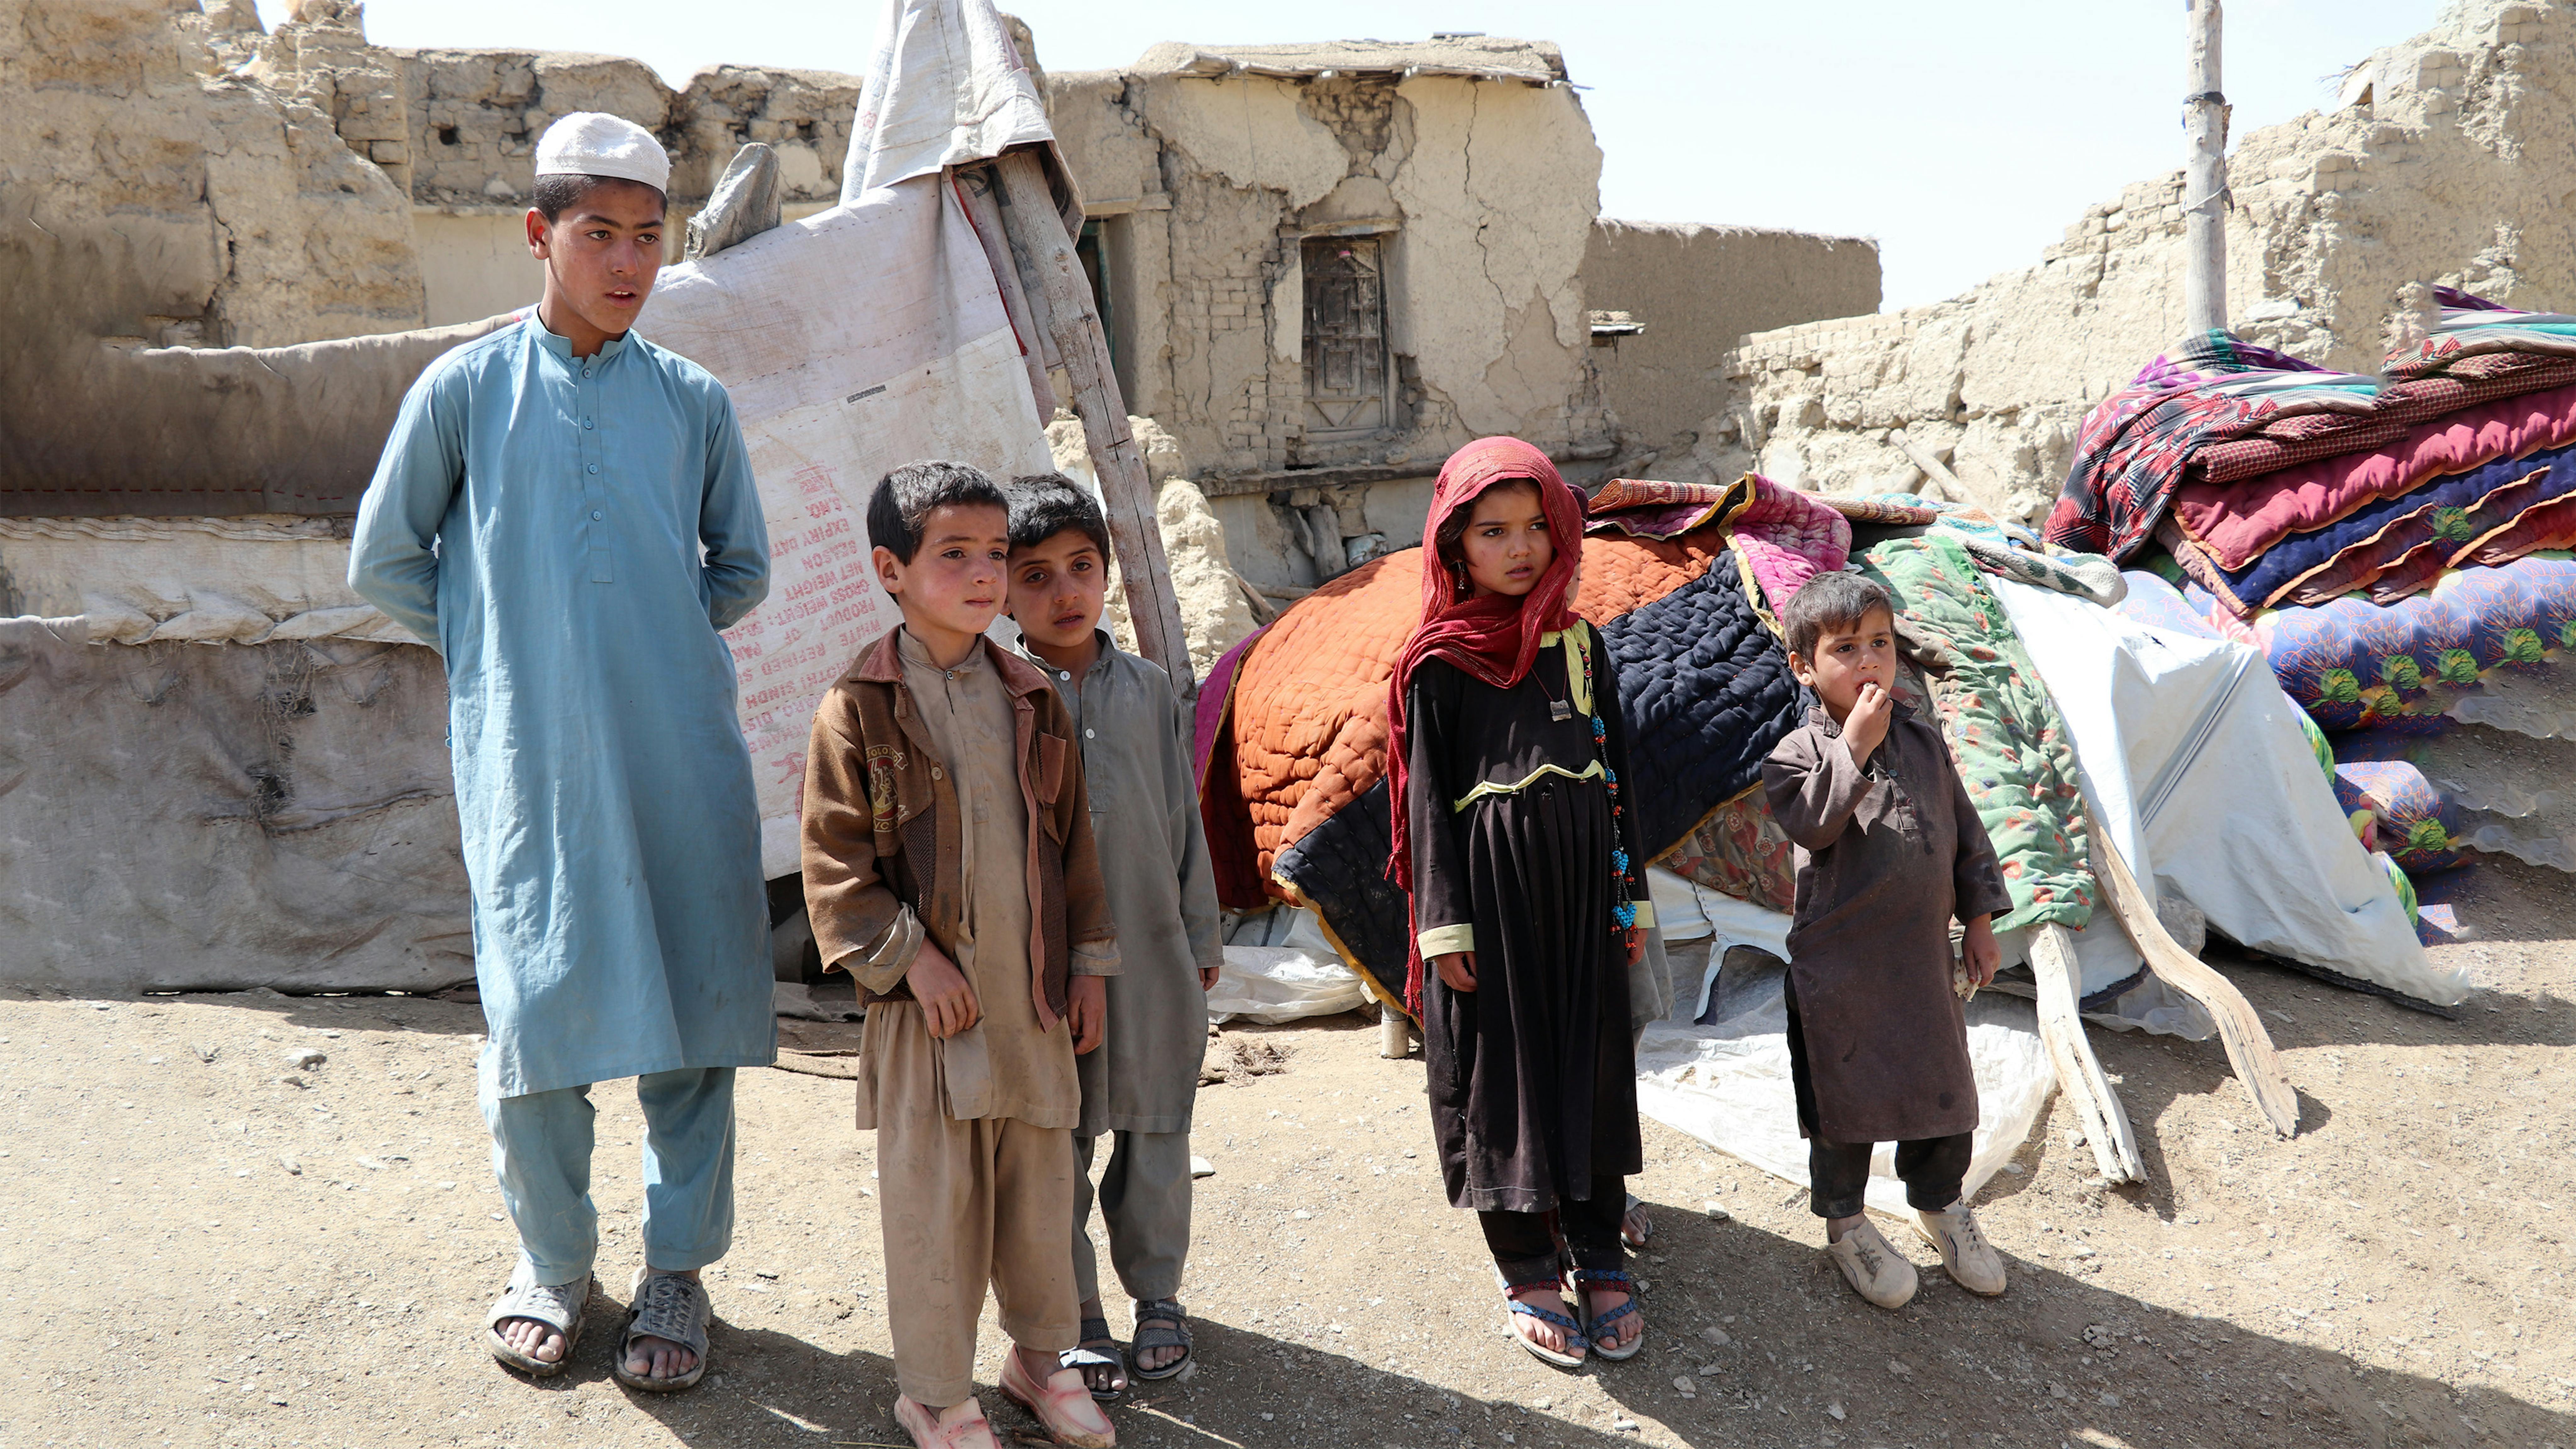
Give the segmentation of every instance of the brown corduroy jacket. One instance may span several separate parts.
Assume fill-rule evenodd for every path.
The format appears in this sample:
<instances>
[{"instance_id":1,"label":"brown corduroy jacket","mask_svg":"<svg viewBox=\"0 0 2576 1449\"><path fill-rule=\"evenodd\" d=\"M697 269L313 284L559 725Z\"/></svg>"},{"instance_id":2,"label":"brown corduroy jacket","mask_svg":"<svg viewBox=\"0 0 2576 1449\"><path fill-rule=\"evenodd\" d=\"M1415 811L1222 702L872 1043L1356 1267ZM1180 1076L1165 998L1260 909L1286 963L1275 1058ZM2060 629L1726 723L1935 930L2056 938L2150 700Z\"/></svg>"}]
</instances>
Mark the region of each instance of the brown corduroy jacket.
<instances>
[{"instance_id":1,"label":"brown corduroy jacket","mask_svg":"<svg viewBox=\"0 0 2576 1449\"><path fill-rule=\"evenodd\" d=\"M903 681L896 630L866 648L818 706L809 741L801 821L803 884L811 926L822 960L836 966L850 956L878 953L869 970L852 972L870 998L907 997L911 950L892 956L880 951L908 906L929 938L952 955L965 910L961 818L956 789ZM1115 935L1095 846L1074 723L1058 695L1034 667L979 640L1012 698L1020 785L1029 820L1027 879L1031 905L1032 994L1041 1028L1049 1030L1066 1011L1074 945L1107 957Z\"/></svg>"}]
</instances>

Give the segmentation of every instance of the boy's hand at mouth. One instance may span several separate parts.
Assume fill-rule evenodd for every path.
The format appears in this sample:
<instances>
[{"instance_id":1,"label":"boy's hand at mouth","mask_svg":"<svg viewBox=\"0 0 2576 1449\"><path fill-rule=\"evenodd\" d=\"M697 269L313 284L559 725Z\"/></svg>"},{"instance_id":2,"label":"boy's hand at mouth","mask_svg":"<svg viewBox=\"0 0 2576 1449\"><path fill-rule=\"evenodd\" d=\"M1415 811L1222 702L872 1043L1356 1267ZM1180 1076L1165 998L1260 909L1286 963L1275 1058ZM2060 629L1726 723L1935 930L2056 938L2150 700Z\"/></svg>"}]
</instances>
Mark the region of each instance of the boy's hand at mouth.
<instances>
[{"instance_id":1,"label":"boy's hand at mouth","mask_svg":"<svg viewBox=\"0 0 2576 1449\"><path fill-rule=\"evenodd\" d=\"M1865 767L1871 755L1884 740L1892 715L1893 696L1875 681L1863 683L1843 726L1843 732L1847 747L1856 765Z\"/></svg>"},{"instance_id":2,"label":"boy's hand at mouth","mask_svg":"<svg viewBox=\"0 0 2576 1449\"><path fill-rule=\"evenodd\" d=\"M934 1039L947 1039L973 1027L980 1019L980 1002L954 962L932 942L925 939L905 977L925 1014L927 1029Z\"/></svg>"}]
</instances>

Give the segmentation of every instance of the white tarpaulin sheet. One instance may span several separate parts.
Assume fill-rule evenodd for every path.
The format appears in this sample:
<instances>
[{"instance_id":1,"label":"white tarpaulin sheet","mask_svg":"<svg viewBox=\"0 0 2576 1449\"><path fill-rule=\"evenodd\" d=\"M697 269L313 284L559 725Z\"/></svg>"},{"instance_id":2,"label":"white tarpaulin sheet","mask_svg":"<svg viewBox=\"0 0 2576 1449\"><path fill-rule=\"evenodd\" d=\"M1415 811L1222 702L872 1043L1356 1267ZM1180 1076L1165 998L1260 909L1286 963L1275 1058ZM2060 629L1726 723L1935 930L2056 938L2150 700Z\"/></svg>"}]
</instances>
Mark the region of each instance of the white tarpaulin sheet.
<instances>
[{"instance_id":1,"label":"white tarpaulin sheet","mask_svg":"<svg viewBox=\"0 0 2576 1449\"><path fill-rule=\"evenodd\" d=\"M1358 976L1338 955L1310 910L1283 906L1242 919L1224 946L1224 960L1215 986L1207 993L1207 1006L1212 1023L1241 1018L1267 1025L1354 1010L1365 1004L1368 995Z\"/></svg>"},{"instance_id":2,"label":"white tarpaulin sheet","mask_svg":"<svg viewBox=\"0 0 2576 1449\"><path fill-rule=\"evenodd\" d=\"M989 0L888 0L858 109L841 205L779 227L708 259L666 269L638 325L647 336L708 368L732 393L763 498L774 567L768 600L728 633L763 817L763 873L774 878L797 870L796 814L813 707L866 644L900 620L873 574L863 512L869 492L887 470L930 457L963 460L1002 477L1053 468L1020 349L985 254L942 168L990 157L1013 145L1052 142L1041 103Z\"/></svg>"},{"instance_id":3,"label":"white tarpaulin sheet","mask_svg":"<svg viewBox=\"0 0 2576 1449\"><path fill-rule=\"evenodd\" d=\"M2095 828L2122 851L2143 889L2182 898L2206 913L2210 927L2259 951L2360 978L2447 1006L2464 998L2466 978L2431 965L2384 863L2363 850L2345 819L2296 711L2259 653L2245 645L2156 629L2069 595L1999 578L1989 579L2071 730ZM2087 960L2086 989L2099 987Z\"/></svg>"},{"instance_id":4,"label":"white tarpaulin sheet","mask_svg":"<svg viewBox=\"0 0 2576 1449\"><path fill-rule=\"evenodd\" d=\"M1776 1176L1801 1185L1808 1183L1807 1147L1797 1125L1786 1036L1787 1022L1777 968L1721 985L1719 968L1729 946L1748 945L1785 957L1789 916L1701 889L1686 896L1691 918L1683 929L1710 940L1710 972L1686 1002L1689 1012L1646 1025L1637 1049L1639 1107L1644 1114ZM1978 1087L1980 1116L1964 1191L1972 1197L2024 1143L2043 1113L2054 1079L2038 1034L2031 1003L1981 992L1967 1007L1969 1049ZM1893 1175L1893 1144L1883 1144L1872 1160L1867 1202L1884 1212L1905 1212L1903 1183ZM1689 883L1657 870L1652 881L1661 918L1666 900L1690 890ZM1710 1026L1692 1021L1716 994Z\"/></svg>"}]
</instances>

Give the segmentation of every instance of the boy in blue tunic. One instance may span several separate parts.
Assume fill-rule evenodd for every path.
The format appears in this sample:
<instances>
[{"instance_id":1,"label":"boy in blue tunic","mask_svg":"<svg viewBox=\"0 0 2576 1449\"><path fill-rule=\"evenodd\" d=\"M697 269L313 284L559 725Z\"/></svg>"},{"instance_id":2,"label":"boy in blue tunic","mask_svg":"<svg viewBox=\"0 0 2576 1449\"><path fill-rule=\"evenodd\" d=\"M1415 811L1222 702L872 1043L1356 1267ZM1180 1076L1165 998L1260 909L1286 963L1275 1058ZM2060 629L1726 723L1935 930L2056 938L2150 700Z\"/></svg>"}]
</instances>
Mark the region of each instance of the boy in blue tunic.
<instances>
[{"instance_id":1,"label":"boy in blue tunic","mask_svg":"<svg viewBox=\"0 0 2576 1449\"><path fill-rule=\"evenodd\" d=\"M710 374L631 330L661 265L668 158L650 134L614 116L576 112L553 125L539 143L528 242L545 275L536 313L436 360L409 391L355 525L349 584L446 660L456 801L470 886L477 979L489 1033L477 1076L498 1179L521 1240L520 1262L486 1323L494 1358L540 1378L562 1373L579 1338L592 1283L598 1228L588 1189L594 1131L589 1083L635 1075L643 1114L644 1256L614 1374L650 1392L689 1388L704 1374L710 1304L698 1272L730 1246L734 1070L774 1060L775 1032L753 774L736 715L734 665L720 635L766 595L768 543L746 450L726 391Z\"/></svg>"}]
</instances>

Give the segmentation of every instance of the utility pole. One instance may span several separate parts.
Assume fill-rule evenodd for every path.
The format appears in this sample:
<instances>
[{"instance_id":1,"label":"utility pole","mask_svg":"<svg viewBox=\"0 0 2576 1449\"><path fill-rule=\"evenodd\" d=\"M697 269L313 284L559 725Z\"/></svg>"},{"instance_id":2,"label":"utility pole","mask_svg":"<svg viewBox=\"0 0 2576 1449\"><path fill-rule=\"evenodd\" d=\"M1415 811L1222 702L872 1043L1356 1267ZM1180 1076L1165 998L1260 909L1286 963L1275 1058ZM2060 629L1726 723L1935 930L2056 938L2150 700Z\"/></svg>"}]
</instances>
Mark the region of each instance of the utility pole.
<instances>
[{"instance_id":1,"label":"utility pole","mask_svg":"<svg viewBox=\"0 0 2576 1449\"><path fill-rule=\"evenodd\" d=\"M2221 90L2223 12L2221 0L2185 0L2188 32L2188 89L2183 116L2188 148L2184 190L2185 242L2184 322L2194 332L2227 328L2225 213L2232 204L2227 181L2226 148L2230 109Z\"/></svg>"}]
</instances>

